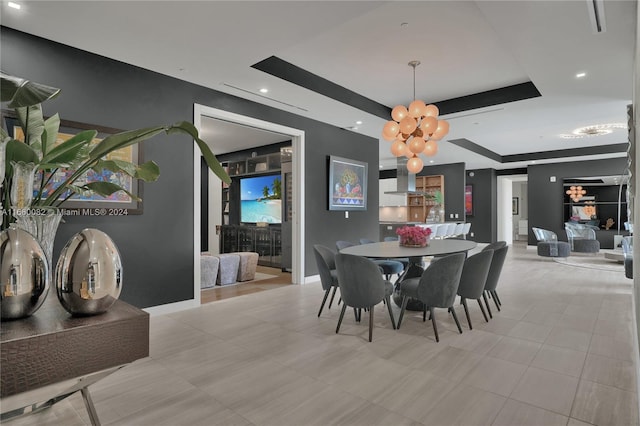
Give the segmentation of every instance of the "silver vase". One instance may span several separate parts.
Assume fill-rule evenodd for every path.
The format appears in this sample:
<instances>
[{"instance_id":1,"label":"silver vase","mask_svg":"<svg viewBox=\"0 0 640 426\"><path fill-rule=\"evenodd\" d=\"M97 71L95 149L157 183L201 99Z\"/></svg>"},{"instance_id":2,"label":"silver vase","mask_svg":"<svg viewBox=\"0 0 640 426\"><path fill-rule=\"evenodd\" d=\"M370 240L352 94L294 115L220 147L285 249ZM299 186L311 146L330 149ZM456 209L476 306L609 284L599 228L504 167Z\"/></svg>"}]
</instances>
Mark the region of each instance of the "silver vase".
<instances>
[{"instance_id":1,"label":"silver vase","mask_svg":"<svg viewBox=\"0 0 640 426\"><path fill-rule=\"evenodd\" d=\"M119 297L122 284L122 266L119 251L109 236L100 230L87 228L72 237L62 250L56 266L55 279L57 295L63 307L73 315L94 315L107 311Z\"/></svg>"},{"instance_id":2,"label":"silver vase","mask_svg":"<svg viewBox=\"0 0 640 426\"><path fill-rule=\"evenodd\" d=\"M2 320L19 319L33 314L43 303L48 293L50 278L50 272L47 258L43 250L31 234L21 229L8 229L0 232L0 315Z\"/></svg>"}]
</instances>

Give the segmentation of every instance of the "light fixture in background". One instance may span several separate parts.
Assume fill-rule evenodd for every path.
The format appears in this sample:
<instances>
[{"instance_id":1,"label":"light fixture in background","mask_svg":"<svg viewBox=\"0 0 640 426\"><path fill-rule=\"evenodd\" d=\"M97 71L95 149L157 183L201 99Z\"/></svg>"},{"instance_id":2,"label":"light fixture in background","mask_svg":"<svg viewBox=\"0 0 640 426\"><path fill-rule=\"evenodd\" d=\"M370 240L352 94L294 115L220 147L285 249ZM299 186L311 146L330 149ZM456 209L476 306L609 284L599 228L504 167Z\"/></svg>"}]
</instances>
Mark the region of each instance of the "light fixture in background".
<instances>
[{"instance_id":1,"label":"light fixture in background","mask_svg":"<svg viewBox=\"0 0 640 426\"><path fill-rule=\"evenodd\" d=\"M262 88L258 90L261 91L259 92L265 94L269 92L270 91L266 88Z\"/></svg>"},{"instance_id":2,"label":"light fixture in background","mask_svg":"<svg viewBox=\"0 0 640 426\"><path fill-rule=\"evenodd\" d=\"M586 196L586 190L584 190L582 186L576 186L572 185L566 192L567 195L571 198L573 202L578 202L585 194Z\"/></svg>"},{"instance_id":3,"label":"light fixture in background","mask_svg":"<svg viewBox=\"0 0 640 426\"><path fill-rule=\"evenodd\" d=\"M415 60L408 63L413 69L413 89L414 100L410 104L408 108L403 105L398 105L394 107L391 113L393 120L389 121L384 125L382 133L384 139L392 142L391 153L396 157L404 156L408 157L407 166L408 171L415 174L419 173L424 165L418 154L422 153L428 156L434 156L438 150L437 141L441 140L449 131L449 125L447 121L438 119L439 110L434 104L426 105L423 101L415 99L415 69L421 63Z\"/></svg>"},{"instance_id":4,"label":"light fixture in background","mask_svg":"<svg viewBox=\"0 0 640 426\"><path fill-rule=\"evenodd\" d=\"M586 74L585 72L582 72L578 73L574 76L577 78L583 78L587 75Z\"/></svg>"},{"instance_id":5,"label":"light fixture in background","mask_svg":"<svg viewBox=\"0 0 640 426\"><path fill-rule=\"evenodd\" d=\"M608 123L604 124L600 124L582 127L574 129L571 134L564 134L560 135L561 138L568 139L572 139L588 137L598 136L612 133L615 130L623 129L627 129L627 125L624 123Z\"/></svg>"},{"instance_id":6,"label":"light fixture in background","mask_svg":"<svg viewBox=\"0 0 640 426\"><path fill-rule=\"evenodd\" d=\"M21 8L21 5L17 3L13 2L9 2L7 3L8 7L18 10L22 9Z\"/></svg>"}]
</instances>

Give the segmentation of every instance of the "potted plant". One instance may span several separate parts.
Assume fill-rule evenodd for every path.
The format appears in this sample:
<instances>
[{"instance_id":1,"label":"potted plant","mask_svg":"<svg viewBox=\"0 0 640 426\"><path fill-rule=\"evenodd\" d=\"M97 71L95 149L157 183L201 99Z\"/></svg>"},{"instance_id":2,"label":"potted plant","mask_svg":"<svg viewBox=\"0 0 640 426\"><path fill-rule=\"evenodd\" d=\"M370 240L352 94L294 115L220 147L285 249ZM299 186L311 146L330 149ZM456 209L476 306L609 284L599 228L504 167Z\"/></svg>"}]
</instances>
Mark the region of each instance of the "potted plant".
<instances>
[{"instance_id":1,"label":"potted plant","mask_svg":"<svg viewBox=\"0 0 640 426\"><path fill-rule=\"evenodd\" d=\"M41 218L58 208L77 194L94 194L105 197L120 191L128 192L116 183L103 181L85 182L84 177L89 170L107 170L128 175L133 179L141 179L146 182L152 182L158 179L160 172L158 165L153 161L137 164L119 160L107 160L106 156L112 152L152 138L160 133L173 134L185 134L191 137L199 148L209 168L224 182L230 183L230 179L206 143L200 138L197 130L191 123L181 122L126 131L108 136L96 143L92 142L98 133L94 130L82 131L64 142L55 144L60 124L58 113L44 119L41 103L55 97L61 90L0 72L1 98L3 105L13 110L24 135L24 142L10 137L5 129L0 129L0 163L2 224L0 229L4 230L21 217L28 217L31 211ZM58 171L66 171L65 178L53 191L43 196L43 190ZM49 248L43 247L51 258L54 229ZM42 243L42 236L34 234ZM139 200L135 195L128 193L133 198ZM43 227L36 222L34 227Z\"/></svg>"}]
</instances>

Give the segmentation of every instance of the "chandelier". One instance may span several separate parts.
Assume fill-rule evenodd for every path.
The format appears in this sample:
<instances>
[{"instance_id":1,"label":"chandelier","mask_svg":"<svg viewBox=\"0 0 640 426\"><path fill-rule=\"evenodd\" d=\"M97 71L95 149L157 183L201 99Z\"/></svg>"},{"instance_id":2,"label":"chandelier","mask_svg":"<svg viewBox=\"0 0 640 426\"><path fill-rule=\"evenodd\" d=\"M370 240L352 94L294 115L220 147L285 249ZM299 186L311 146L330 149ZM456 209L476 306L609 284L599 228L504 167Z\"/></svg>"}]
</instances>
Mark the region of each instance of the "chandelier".
<instances>
[{"instance_id":1,"label":"chandelier","mask_svg":"<svg viewBox=\"0 0 640 426\"><path fill-rule=\"evenodd\" d=\"M566 192L567 195L571 198L573 202L577 202L586 194L586 190L583 189L582 186L574 186L572 185Z\"/></svg>"},{"instance_id":2,"label":"chandelier","mask_svg":"<svg viewBox=\"0 0 640 426\"><path fill-rule=\"evenodd\" d=\"M441 140L449 131L449 125L447 121L438 119L439 110L437 106L431 104L427 105L421 100L415 100L415 69L421 62L415 60L408 63L413 69L413 89L414 101L410 103L408 108L403 105L398 105L393 108L391 114L393 119L385 124L382 131L383 138L388 141L392 141L391 152L395 157L407 156L407 168L410 173L418 174L423 168L423 162L418 154L422 153L427 156L434 156L438 150L437 141Z\"/></svg>"}]
</instances>

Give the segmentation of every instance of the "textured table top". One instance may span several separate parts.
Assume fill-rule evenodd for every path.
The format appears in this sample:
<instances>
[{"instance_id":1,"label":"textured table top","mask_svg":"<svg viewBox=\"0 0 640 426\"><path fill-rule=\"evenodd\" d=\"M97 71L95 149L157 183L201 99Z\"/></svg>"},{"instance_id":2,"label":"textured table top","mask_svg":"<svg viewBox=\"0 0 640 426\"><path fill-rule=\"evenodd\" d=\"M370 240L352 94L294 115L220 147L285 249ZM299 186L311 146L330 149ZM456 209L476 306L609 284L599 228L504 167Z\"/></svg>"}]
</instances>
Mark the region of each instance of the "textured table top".
<instances>
[{"instance_id":1,"label":"textured table top","mask_svg":"<svg viewBox=\"0 0 640 426\"><path fill-rule=\"evenodd\" d=\"M373 258L400 258L420 256L428 256L443 255L468 251L476 247L477 243L472 241L452 239L445 239L441 240L430 240L429 245L425 247L410 247L400 246L398 241L382 242L352 246L341 250L341 253L349 254Z\"/></svg>"}]
</instances>

